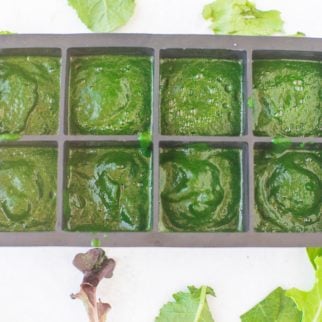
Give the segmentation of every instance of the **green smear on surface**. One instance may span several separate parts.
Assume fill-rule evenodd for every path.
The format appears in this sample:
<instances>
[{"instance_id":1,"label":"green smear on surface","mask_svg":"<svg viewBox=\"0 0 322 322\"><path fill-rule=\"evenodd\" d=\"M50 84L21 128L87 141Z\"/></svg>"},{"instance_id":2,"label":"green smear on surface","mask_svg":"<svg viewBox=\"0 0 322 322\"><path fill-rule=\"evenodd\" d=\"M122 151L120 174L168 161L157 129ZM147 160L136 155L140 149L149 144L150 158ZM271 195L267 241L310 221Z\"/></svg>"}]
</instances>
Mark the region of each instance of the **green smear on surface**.
<instances>
[{"instance_id":1,"label":"green smear on surface","mask_svg":"<svg viewBox=\"0 0 322 322\"><path fill-rule=\"evenodd\" d=\"M285 294L286 291L279 287L273 291L264 299L250 310L241 316L241 322L301 322L302 313L296 308L295 303L288 297Z\"/></svg>"},{"instance_id":2,"label":"green smear on surface","mask_svg":"<svg viewBox=\"0 0 322 322\"><path fill-rule=\"evenodd\" d=\"M91 247L93 247L97 248L101 246L101 242L100 239L94 238L96 239L92 239L91 242Z\"/></svg>"},{"instance_id":3,"label":"green smear on surface","mask_svg":"<svg viewBox=\"0 0 322 322\"><path fill-rule=\"evenodd\" d=\"M56 185L57 169L57 150L53 148L17 147L4 147L0 149L0 231L26 232L27 231L51 231L55 229L56 211L56 193L57 189Z\"/></svg>"},{"instance_id":4,"label":"green smear on surface","mask_svg":"<svg viewBox=\"0 0 322 322\"><path fill-rule=\"evenodd\" d=\"M254 113L254 133L259 136L288 136L292 137L301 136L322 136L322 63L311 61L281 60L256 60L253 64L253 72L254 84L253 95L255 104Z\"/></svg>"},{"instance_id":5,"label":"green smear on surface","mask_svg":"<svg viewBox=\"0 0 322 322\"><path fill-rule=\"evenodd\" d=\"M322 231L322 151L300 150L286 150L282 152L271 151L262 149L255 149L255 195L256 205L255 209L258 222L257 230L267 232L315 232Z\"/></svg>"},{"instance_id":6,"label":"green smear on surface","mask_svg":"<svg viewBox=\"0 0 322 322\"><path fill-rule=\"evenodd\" d=\"M149 156L151 155L152 143L152 136L151 132L149 132L139 133L138 138L139 144L142 152L145 156Z\"/></svg>"},{"instance_id":7,"label":"green smear on surface","mask_svg":"<svg viewBox=\"0 0 322 322\"><path fill-rule=\"evenodd\" d=\"M162 59L160 68L161 78L161 128L162 134L173 135L240 135L242 130L242 89L243 69L240 61L211 59L203 58L171 58L173 59Z\"/></svg>"},{"instance_id":8,"label":"green smear on surface","mask_svg":"<svg viewBox=\"0 0 322 322\"><path fill-rule=\"evenodd\" d=\"M67 183L67 193L65 197L65 218L67 225L64 229L72 231L102 232L109 231L145 231L150 229L151 197L151 159L143 156L138 148L130 147L101 147L99 148L72 148L69 152Z\"/></svg>"},{"instance_id":9,"label":"green smear on surface","mask_svg":"<svg viewBox=\"0 0 322 322\"><path fill-rule=\"evenodd\" d=\"M291 147L292 143L292 142L289 138L283 137L276 137L272 139L273 149L276 152L282 152L287 149Z\"/></svg>"},{"instance_id":10,"label":"green smear on surface","mask_svg":"<svg viewBox=\"0 0 322 322\"><path fill-rule=\"evenodd\" d=\"M242 226L241 221L242 203L241 198L241 151L237 149L218 149L207 145L195 144L173 148L161 148L160 163L161 218L160 229L164 231L174 231L178 232L199 231L207 232L216 231L240 231Z\"/></svg>"},{"instance_id":11,"label":"green smear on surface","mask_svg":"<svg viewBox=\"0 0 322 322\"><path fill-rule=\"evenodd\" d=\"M254 107L254 101L252 97L249 97L247 101L247 104L248 108L253 109Z\"/></svg>"},{"instance_id":12,"label":"green smear on surface","mask_svg":"<svg viewBox=\"0 0 322 322\"><path fill-rule=\"evenodd\" d=\"M297 32L292 36L297 37L305 37L306 36L305 33L301 32L297 31L299 32Z\"/></svg>"},{"instance_id":13,"label":"green smear on surface","mask_svg":"<svg viewBox=\"0 0 322 322\"><path fill-rule=\"evenodd\" d=\"M282 19L279 11L275 10L263 11L257 9L254 3L246 0L217 0L205 6L203 10L203 17L207 20L211 21L211 28L214 33L219 34L244 35L274 35L283 33L283 27L284 23Z\"/></svg>"},{"instance_id":14,"label":"green smear on surface","mask_svg":"<svg viewBox=\"0 0 322 322\"><path fill-rule=\"evenodd\" d=\"M303 142L299 144L299 147L302 148L315 149L319 149L319 143L318 143L311 141L307 141L309 142Z\"/></svg>"},{"instance_id":15,"label":"green smear on surface","mask_svg":"<svg viewBox=\"0 0 322 322\"><path fill-rule=\"evenodd\" d=\"M22 135L18 134L0 134L0 142L9 141L19 141L17 140L21 139Z\"/></svg>"},{"instance_id":16,"label":"green smear on surface","mask_svg":"<svg viewBox=\"0 0 322 322\"><path fill-rule=\"evenodd\" d=\"M290 139L289 138L281 137L276 137L272 139L272 143L275 145L279 145L289 147L292 143Z\"/></svg>"},{"instance_id":17,"label":"green smear on surface","mask_svg":"<svg viewBox=\"0 0 322 322\"><path fill-rule=\"evenodd\" d=\"M134 12L135 6L135 0L68 0L69 5L75 9L78 15L81 20L91 31L96 32L107 32L112 31L121 26L125 24L130 19Z\"/></svg>"},{"instance_id":18,"label":"green smear on surface","mask_svg":"<svg viewBox=\"0 0 322 322\"><path fill-rule=\"evenodd\" d=\"M151 125L152 83L152 61L151 57L143 56L125 56L103 55L101 56L91 56L73 57L71 63L70 94L69 98L70 112L69 124L71 134L117 135L134 135L139 133L148 131Z\"/></svg>"},{"instance_id":19,"label":"green smear on surface","mask_svg":"<svg viewBox=\"0 0 322 322\"><path fill-rule=\"evenodd\" d=\"M22 56L11 57L1 56L0 59L0 134L27 134L31 135L56 134L58 127L59 97L60 87L60 58L56 57Z\"/></svg>"}]
</instances>

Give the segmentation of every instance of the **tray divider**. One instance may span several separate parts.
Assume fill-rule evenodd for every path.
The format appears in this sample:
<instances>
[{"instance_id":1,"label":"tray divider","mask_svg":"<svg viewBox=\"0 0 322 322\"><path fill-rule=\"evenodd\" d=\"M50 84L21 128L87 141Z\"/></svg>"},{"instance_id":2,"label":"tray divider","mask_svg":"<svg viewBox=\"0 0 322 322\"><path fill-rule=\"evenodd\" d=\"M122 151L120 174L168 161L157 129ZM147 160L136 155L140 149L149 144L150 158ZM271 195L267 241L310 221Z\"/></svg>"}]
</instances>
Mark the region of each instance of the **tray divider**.
<instances>
[{"instance_id":1,"label":"tray divider","mask_svg":"<svg viewBox=\"0 0 322 322\"><path fill-rule=\"evenodd\" d=\"M68 94L69 72L69 59L68 55L67 48L61 48L62 57L61 60L61 73L60 102L59 125L59 130L57 138L58 140L58 162L57 185L57 208L56 227L56 231L63 231L63 215L64 204L65 170L65 165L67 158L65 146L67 131L68 103Z\"/></svg>"},{"instance_id":2,"label":"tray divider","mask_svg":"<svg viewBox=\"0 0 322 322\"><path fill-rule=\"evenodd\" d=\"M154 48L154 54L153 61L154 65L153 72L153 105L152 118L153 122L152 129L152 139L153 143L152 166L153 171L152 174L152 232L158 232L159 220L159 146L160 142L159 117L160 113L159 108L159 95L160 73L160 52L159 48Z\"/></svg>"},{"instance_id":3,"label":"tray divider","mask_svg":"<svg viewBox=\"0 0 322 322\"><path fill-rule=\"evenodd\" d=\"M255 214L254 210L255 206L254 177L254 144L255 138L253 134L253 125L252 110L247 103L245 105L247 118L246 122L247 126L247 141L248 145L247 152L248 156L247 161L247 176L248 174L246 185L248 186L247 191L245 191L248 195L248 199L246 202L248 209L247 213L248 217L246 221L247 228L245 229L250 232L254 232L255 220ZM246 100L252 97L252 60L253 50L248 48L247 52L246 73L247 83L246 96L247 94Z\"/></svg>"}]
</instances>

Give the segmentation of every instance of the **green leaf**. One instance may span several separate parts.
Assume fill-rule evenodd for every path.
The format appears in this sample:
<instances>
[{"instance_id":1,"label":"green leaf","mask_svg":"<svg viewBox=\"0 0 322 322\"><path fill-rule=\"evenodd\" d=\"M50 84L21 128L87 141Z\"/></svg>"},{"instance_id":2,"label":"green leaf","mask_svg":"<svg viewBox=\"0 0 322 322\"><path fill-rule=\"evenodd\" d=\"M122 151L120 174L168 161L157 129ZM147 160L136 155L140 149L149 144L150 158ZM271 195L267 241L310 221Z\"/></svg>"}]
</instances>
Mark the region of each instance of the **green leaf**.
<instances>
[{"instance_id":1,"label":"green leaf","mask_svg":"<svg viewBox=\"0 0 322 322\"><path fill-rule=\"evenodd\" d=\"M14 34L12 32L8 31L0 31L0 35L5 35Z\"/></svg>"},{"instance_id":2,"label":"green leaf","mask_svg":"<svg viewBox=\"0 0 322 322\"><path fill-rule=\"evenodd\" d=\"M312 289L308 292L304 291L294 288L286 291L286 295L293 299L296 304L298 309L303 313L302 322L322 322L322 257L316 257L314 261L316 268L316 281Z\"/></svg>"},{"instance_id":3,"label":"green leaf","mask_svg":"<svg viewBox=\"0 0 322 322\"><path fill-rule=\"evenodd\" d=\"M315 263L315 259L318 257L322 257L322 248L318 247L316 248L311 247L306 249L307 253L308 256L315 270L317 268Z\"/></svg>"},{"instance_id":4,"label":"green leaf","mask_svg":"<svg viewBox=\"0 0 322 322\"><path fill-rule=\"evenodd\" d=\"M76 11L78 15L81 20L91 31L98 32L108 32L114 30L119 27L125 24L130 18L133 15L135 6L135 0L68 0L69 5L73 7Z\"/></svg>"},{"instance_id":5,"label":"green leaf","mask_svg":"<svg viewBox=\"0 0 322 322\"><path fill-rule=\"evenodd\" d=\"M188 286L188 292L179 292L174 294L173 297L175 301L169 302L162 307L160 311L159 315L154 322L214 322L214 320L209 309L206 297L208 295L216 296L212 288L205 286L198 288L192 286Z\"/></svg>"},{"instance_id":6,"label":"green leaf","mask_svg":"<svg viewBox=\"0 0 322 322\"><path fill-rule=\"evenodd\" d=\"M272 292L263 300L250 310L241 316L241 321L244 322L299 322L301 321L301 313L296 307L295 303L289 298L285 294L286 291L279 287Z\"/></svg>"},{"instance_id":7,"label":"green leaf","mask_svg":"<svg viewBox=\"0 0 322 322\"><path fill-rule=\"evenodd\" d=\"M210 20L212 22L211 27L214 33L221 34L244 35L271 35L283 33L283 27L284 23L281 17L280 12L276 10L262 11L257 9L254 3L247 0L217 0L205 6L203 12L203 16L206 20Z\"/></svg>"}]
</instances>

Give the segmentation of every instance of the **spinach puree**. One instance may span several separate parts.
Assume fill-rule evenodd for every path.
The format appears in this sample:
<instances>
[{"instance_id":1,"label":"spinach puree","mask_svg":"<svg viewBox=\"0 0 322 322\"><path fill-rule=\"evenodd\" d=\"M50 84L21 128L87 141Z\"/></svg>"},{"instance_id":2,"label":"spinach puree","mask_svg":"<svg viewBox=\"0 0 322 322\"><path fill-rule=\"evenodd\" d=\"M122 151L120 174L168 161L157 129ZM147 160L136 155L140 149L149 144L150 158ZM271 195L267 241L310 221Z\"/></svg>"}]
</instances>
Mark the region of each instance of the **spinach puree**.
<instances>
[{"instance_id":1,"label":"spinach puree","mask_svg":"<svg viewBox=\"0 0 322 322\"><path fill-rule=\"evenodd\" d=\"M11 57L1 56L0 59L0 134L14 133L34 135L51 134L56 134L58 127L58 121L60 81L60 58L56 57L22 56Z\"/></svg>"},{"instance_id":2,"label":"spinach puree","mask_svg":"<svg viewBox=\"0 0 322 322\"><path fill-rule=\"evenodd\" d=\"M205 58L201 59L197 58L190 59L186 58L181 58L175 59L162 59L160 68L161 76L161 128L162 134L175 135L240 135L242 130L242 66L240 61L209 59Z\"/></svg>"},{"instance_id":3,"label":"spinach puree","mask_svg":"<svg viewBox=\"0 0 322 322\"><path fill-rule=\"evenodd\" d=\"M201 232L220 231L240 231L242 226L241 177L241 151L237 149L220 149L205 145L198 144L172 148L162 148L160 158L161 167L160 172L161 206L161 230L168 231L197 231Z\"/></svg>"},{"instance_id":4,"label":"spinach puree","mask_svg":"<svg viewBox=\"0 0 322 322\"><path fill-rule=\"evenodd\" d=\"M267 232L311 232L322 231L322 152L309 150L294 150L288 149L282 152L277 152L261 149L255 150L255 187L256 213L258 221L257 230Z\"/></svg>"},{"instance_id":5,"label":"spinach puree","mask_svg":"<svg viewBox=\"0 0 322 322\"><path fill-rule=\"evenodd\" d=\"M21 231L49 231L54 230L55 226L56 210L56 199L57 153L56 149L52 148L20 147L2 147L0 150L0 231L20 232Z\"/></svg>"},{"instance_id":6,"label":"spinach puree","mask_svg":"<svg viewBox=\"0 0 322 322\"><path fill-rule=\"evenodd\" d=\"M69 103L70 105L70 130L72 134L118 135L118 134L131 135L146 131L150 128L151 117L152 77L152 58L145 56L126 56L104 55L102 56L91 56L73 57L71 63L71 74Z\"/></svg>"},{"instance_id":7,"label":"spinach puree","mask_svg":"<svg viewBox=\"0 0 322 322\"><path fill-rule=\"evenodd\" d=\"M69 156L69 170L67 182L67 190L65 203L66 229L73 231L147 231L150 227L150 216L151 208L150 201L151 179L151 159L142 155L139 148L129 147L100 147L98 148L71 148Z\"/></svg>"},{"instance_id":8,"label":"spinach puree","mask_svg":"<svg viewBox=\"0 0 322 322\"><path fill-rule=\"evenodd\" d=\"M322 63L311 61L279 60L258 60L253 63L254 92L254 134L261 136L322 136Z\"/></svg>"}]
</instances>

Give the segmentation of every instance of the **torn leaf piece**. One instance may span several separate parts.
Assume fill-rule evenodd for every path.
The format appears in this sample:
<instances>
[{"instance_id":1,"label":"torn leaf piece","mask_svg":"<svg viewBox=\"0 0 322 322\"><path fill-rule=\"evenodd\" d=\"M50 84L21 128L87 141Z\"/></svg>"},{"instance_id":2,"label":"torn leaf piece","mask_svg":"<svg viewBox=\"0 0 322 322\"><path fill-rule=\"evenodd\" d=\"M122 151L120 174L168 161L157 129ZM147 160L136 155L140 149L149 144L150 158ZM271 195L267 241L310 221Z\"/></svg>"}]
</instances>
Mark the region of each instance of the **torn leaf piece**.
<instances>
[{"instance_id":1,"label":"torn leaf piece","mask_svg":"<svg viewBox=\"0 0 322 322\"><path fill-rule=\"evenodd\" d=\"M173 294L174 301L169 302L162 307L160 311L159 315L154 322L214 322L214 320L209 309L207 299L207 295L215 296L214 290L207 286L203 286L199 288L192 286L188 286L188 292L180 292Z\"/></svg>"},{"instance_id":2,"label":"torn leaf piece","mask_svg":"<svg viewBox=\"0 0 322 322\"><path fill-rule=\"evenodd\" d=\"M318 247L314 248L315 247L310 247L306 249L308 257L309 257L310 261L315 269L317 268L315 263L315 259L318 257L322 257L322 247Z\"/></svg>"},{"instance_id":3,"label":"torn leaf piece","mask_svg":"<svg viewBox=\"0 0 322 322\"><path fill-rule=\"evenodd\" d=\"M314 262L316 267L316 281L313 287L310 291L302 291L298 289L294 288L291 289L286 292L286 295L293 299L296 304L298 309L303 313L303 316L301 322L322 322L322 257L317 257Z\"/></svg>"},{"instance_id":4,"label":"torn leaf piece","mask_svg":"<svg viewBox=\"0 0 322 322\"><path fill-rule=\"evenodd\" d=\"M68 0L69 5L75 9L78 15L81 20L91 31L96 32L109 32L125 24L130 18L133 15L135 7L135 0Z\"/></svg>"},{"instance_id":5,"label":"torn leaf piece","mask_svg":"<svg viewBox=\"0 0 322 322\"><path fill-rule=\"evenodd\" d=\"M301 322L301 318L302 314L296 307L295 303L289 298L285 294L285 290L279 287L273 291L264 299L259 303L247 312L241 316L241 322Z\"/></svg>"},{"instance_id":6,"label":"torn leaf piece","mask_svg":"<svg viewBox=\"0 0 322 322\"><path fill-rule=\"evenodd\" d=\"M254 3L247 0L217 0L205 6L203 12L203 17L207 20L209 20L213 23L210 26L214 33L219 34L244 35L272 35L281 34L283 31L283 27L284 23L281 17L281 13L276 10L263 11L257 9Z\"/></svg>"}]
</instances>

